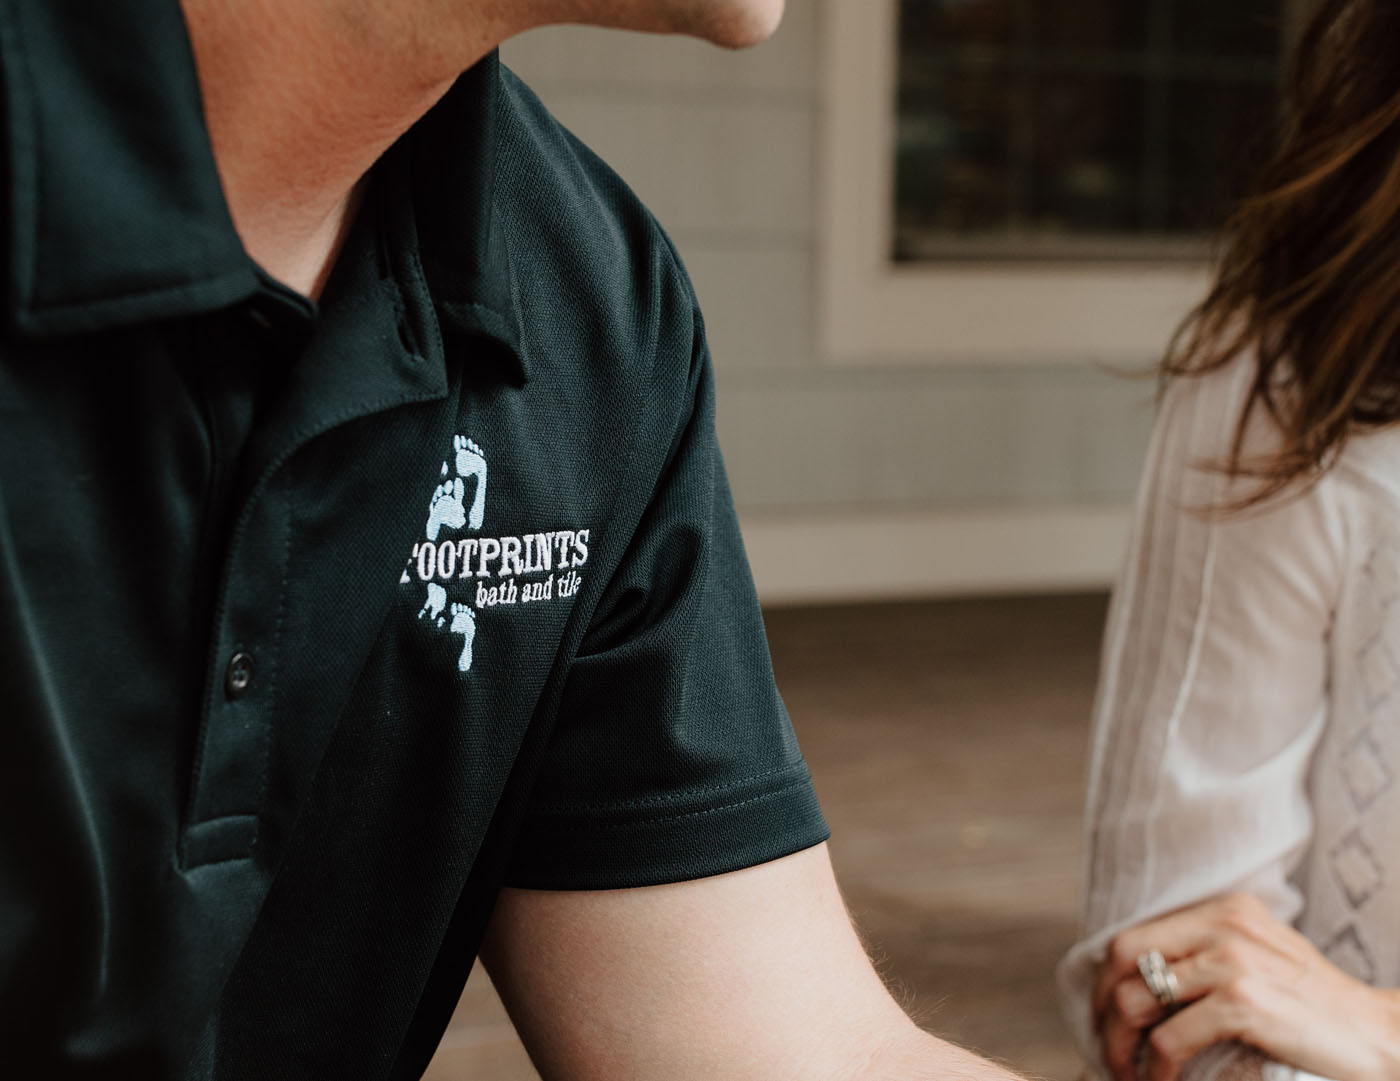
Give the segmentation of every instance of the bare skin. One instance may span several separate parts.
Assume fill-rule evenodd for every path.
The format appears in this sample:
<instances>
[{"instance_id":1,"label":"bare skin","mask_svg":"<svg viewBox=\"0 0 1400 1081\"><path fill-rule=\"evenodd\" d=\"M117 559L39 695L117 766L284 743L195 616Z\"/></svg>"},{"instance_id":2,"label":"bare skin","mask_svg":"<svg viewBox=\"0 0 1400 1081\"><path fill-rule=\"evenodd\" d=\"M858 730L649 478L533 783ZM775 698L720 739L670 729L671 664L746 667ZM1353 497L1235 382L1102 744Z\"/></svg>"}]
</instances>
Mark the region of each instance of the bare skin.
<instances>
[{"instance_id":1,"label":"bare skin","mask_svg":"<svg viewBox=\"0 0 1400 1081\"><path fill-rule=\"evenodd\" d=\"M747 870L690 882L628 890L563 892L505 889L497 903L481 954L543 1081L984 1081L1015 1081L1001 1068L919 1030L885 990L850 924L824 845Z\"/></svg>"},{"instance_id":2,"label":"bare skin","mask_svg":"<svg viewBox=\"0 0 1400 1081\"><path fill-rule=\"evenodd\" d=\"M1150 1081L1175 1081L1192 1057L1216 1042L1239 1039L1289 1065L1337 1081L1385 1081L1400 1075L1400 992L1361 984L1326 959L1306 938L1277 919L1259 899L1243 894L1209 900L1123 931L1111 945L1095 985L1094 1008L1105 1063L1119 1081L1139 1081L1139 1048L1145 1044L1141 1075ZM1137 972L1136 957L1150 949L1159 949L1173 966L1179 982L1181 1009L1172 1013L1160 1006Z\"/></svg>"},{"instance_id":3,"label":"bare skin","mask_svg":"<svg viewBox=\"0 0 1400 1081\"><path fill-rule=\"evenodd\" d=\"M569 22L696 35L732 48L757 43L773 31L782 14L783 0L183 0L214 154L234 223L247 251L268 273L305 294L319 296L344 238L362 180L378 157L445 93L457 76L506 39L535 26Z\"/></svg>"}]
</instances>

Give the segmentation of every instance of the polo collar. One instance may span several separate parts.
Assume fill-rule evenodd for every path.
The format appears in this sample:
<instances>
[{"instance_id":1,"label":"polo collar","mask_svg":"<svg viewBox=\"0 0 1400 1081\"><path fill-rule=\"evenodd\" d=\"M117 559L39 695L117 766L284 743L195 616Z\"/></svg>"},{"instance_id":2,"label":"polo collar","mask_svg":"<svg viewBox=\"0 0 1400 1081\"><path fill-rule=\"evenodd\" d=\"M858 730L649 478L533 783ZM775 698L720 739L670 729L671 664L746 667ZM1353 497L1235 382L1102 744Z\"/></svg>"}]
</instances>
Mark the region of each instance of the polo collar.
<instances>
[{"instance_id":1,"label":"polo collar","mask_svg":"<svg viewBox=\"0 0 1400 1081\"><path fill-rule=\"evenodd\" d=\"M258 284L254 266L244 252L227 210L204 125L197 78L181 11L176 0L5 0L0 6L0 63L3 67L8 146L9 291L14 320L21 331L38 336L97 330L227 305L254 293Z\"/></svg>"},{"instance_id":2,"label":"polo collar","mask_svg":"<svg viewBox=\"0 0 1400 1081\"><path fill-rule=\"evenodd\" d=\"M528 372L517 273L498 200L503 193L499 149L503 123L503 74L498 52L492 52L460 76L440 102L404 137L409 151L420 257L448 348L454 339L486 338L503 347L500 358L513 381L524 383Z\"/></svg>"},{"instance_id":3,"label":"polo collar","mask_svg":"<svg viewBox=\"0 0 1400 1081\"><path fill-rule=\"evenodd\" d=\"M260 291L262 275L243 249L228 212L208 138L193 57L178 0L0 0L0 65L5 97L9 300L14 325L28 336L55 336L110 328L211 310L243 301ZM446 339L483 339L493 343L509 376L524 381L523 336L516 274L496 201L502 71L494 52L461 76L444 98L389 152L407 157L424 275Z\"/></svg>"}]
</instances>

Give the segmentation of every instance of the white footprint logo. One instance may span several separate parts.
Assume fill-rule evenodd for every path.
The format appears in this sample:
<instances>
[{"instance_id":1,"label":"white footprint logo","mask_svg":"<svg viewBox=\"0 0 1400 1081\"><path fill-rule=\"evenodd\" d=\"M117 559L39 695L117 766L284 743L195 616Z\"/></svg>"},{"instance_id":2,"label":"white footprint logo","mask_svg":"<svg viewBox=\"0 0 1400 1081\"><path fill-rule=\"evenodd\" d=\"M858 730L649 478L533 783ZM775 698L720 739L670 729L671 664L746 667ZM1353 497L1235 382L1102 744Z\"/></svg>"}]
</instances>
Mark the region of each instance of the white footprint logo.
<instances>
[{"instance_id":1,"label":"white footprint logo","mask_svg":"<svg viewBox=\"0 0 1400 1081\"><path fill-rule=\"evenodd\" d=\"M472 440L458 434L454 439L456 472L463 482L469 477L476 477L474 498L468 518L470 528L474 530L481 528L484 517L487 481L487 463L481 448ZM455 528L461 528L459 523Z\"/></svg>"},{"instance_id":2,"label":"white footprint logo","mask_svg":"<svg viewBox=\"0 0 1400 1081\"><path fill-rule=\"evenodd\" d=\"M467 515L464 506L465 485L462 478L458 477L438 485L432 497L425 531L428 540L436 541L441 527L445 525L451 529L459 529L466 523Z\"/></svg>"},{"instance_id":3,"label":"white footprint logo","mask_svg":"<svg viewBox=\"0 0 1400 1081\"><path fill-rule=\"evenodd\" d=\"M445 588L435 583L427 583L427 599L419 614L420 619L427 618L440 628L444 623L442 613L447 603L447 594Z\"/></svg>"},{"instance_id":4,"label":"white footprint logo","mask_svg":"<svg viewBox=\"0 0 1400 1081\"><path fill-rule=\"evenodd\" d=\"M458 661L458 667L461 672L469 671L472 664L472 651L476 628L475 615L467 604L453 603L450 608L452 617L450 632L464 635L464 645Z\"/></svg>"},{"instance_id":5,"label":"white footprint logo","mask_svg":"<svg viewBox=\"0 0 1400 1081\"><path fill-rule=\"evenodd\" d=\"M436 542L442 530L480 529L484 519L487 482L487 461L480 445L463 435L455 435L453 443L456 476L444 480L436 487L431 500L425 530L428 541ZM450 607L450 633L463 635L463 646L458 661L459 670L465 673L471 669L477 618L468 604L452 603ZM446 587L435 582L427 582L426 599L417 616L441 628L446 625L449 596ZM474 479L473 500L469 510L465 504L467 479ZM442 478L448 478L449 464L445 460L441 467ZM401 583L410 582L406 569L400 579Z\"/></svg>"}]
</instances>

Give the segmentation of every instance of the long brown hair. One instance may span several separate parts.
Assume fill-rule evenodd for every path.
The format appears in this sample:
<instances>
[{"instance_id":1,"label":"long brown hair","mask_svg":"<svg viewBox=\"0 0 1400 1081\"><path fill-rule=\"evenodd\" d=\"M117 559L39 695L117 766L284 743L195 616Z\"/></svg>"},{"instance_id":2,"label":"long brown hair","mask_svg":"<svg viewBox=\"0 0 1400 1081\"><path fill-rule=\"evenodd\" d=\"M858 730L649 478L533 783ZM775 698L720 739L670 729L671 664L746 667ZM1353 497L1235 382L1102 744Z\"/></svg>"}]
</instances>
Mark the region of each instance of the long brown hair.
<instances>
[{"instance_id":1,"label":"long brown hair","mask_svg":"<svg viewBox=\"0 0 1400 1081\"><path fill-rule=\"evenodd\" d=\"M1311 483L1330 466L1351 435L1400 421L1400 0L1322 0L1302 33L1286 89L1278 149L1226 226L1211 291L1181 326L1161 366L1164 380L1218 370L1245 351L1257 357L1253 380L1225 468L1232 475L1258 480L1258 489L1238 505L1248 507L1298 482ZM1243 456L1244 431L1260 408L1274 421L1283 438L1273 453L1249 460Z\"/></svg>"}]
</instances>

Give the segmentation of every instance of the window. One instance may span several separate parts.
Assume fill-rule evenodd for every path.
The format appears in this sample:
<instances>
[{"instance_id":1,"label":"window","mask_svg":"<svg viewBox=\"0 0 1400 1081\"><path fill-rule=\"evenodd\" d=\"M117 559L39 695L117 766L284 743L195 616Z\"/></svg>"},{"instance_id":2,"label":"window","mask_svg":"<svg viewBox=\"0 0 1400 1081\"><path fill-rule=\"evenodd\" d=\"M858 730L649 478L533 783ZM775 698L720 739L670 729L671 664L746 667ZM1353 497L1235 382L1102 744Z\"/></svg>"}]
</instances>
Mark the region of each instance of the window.
<instances>
[{"instance_id":1,"label":"window","mask_svg":"<svg viewBox=\"0 0 1400 1081\"><path fill-rule=\"evenodd\" d=\"M974 256L1142 257L1146 253L1197 255L1200 238L1218 227L1258 159L1268 148L1283 49L1284 0L899 0L895 201L892 257L899 261Z\"/></svg>"},{"instance_id":2,"label":"window","mask_svg":"<svg viewBox=\"0 0 1400 1081\"><path fill-rule=\"evenodd\" d=\"M1265 149L1274 120L1281 63L1301 0L828 0L824 125L824 219L820 233L822 340L835 364L1036 363L1142 364L1153 360L1206 285L1205 241Z\"/></svg>"}]
</instances>

